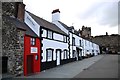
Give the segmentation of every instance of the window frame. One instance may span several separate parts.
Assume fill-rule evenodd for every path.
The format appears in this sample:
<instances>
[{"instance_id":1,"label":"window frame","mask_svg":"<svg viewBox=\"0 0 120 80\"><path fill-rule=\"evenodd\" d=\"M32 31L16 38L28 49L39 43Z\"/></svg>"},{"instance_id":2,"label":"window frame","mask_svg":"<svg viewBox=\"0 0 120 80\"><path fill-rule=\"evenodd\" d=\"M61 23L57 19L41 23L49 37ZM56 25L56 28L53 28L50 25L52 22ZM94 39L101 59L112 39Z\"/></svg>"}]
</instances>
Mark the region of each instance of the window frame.
<instances>
[{"instance_id":1,"label":"window frame","mask_svg":"<svg viewBox=\"0 0 120 80\"><path fill-rule=\"evenodd\" d=\"M63 34L63 42L66 42L67 44L67 36L64 36Z\"/></svg>"},{"instance_id":2,"label":"window frame","mask_svg":"<svg viewBox=\"0 0 120 80\"><path fill-rule=\"evenodd\" d=\"M68 50L65 49L64 52L63 59L68 59Z\"/></svg>"},{"instance_id":3,"label":"window frame","mask_svg":"<svg viewBox=\"0 0 120 80\"><path fill-rule=\"evenodd\" d=\"M82 45L81 44L81 40L79 40L80 48Z\"/></svg>"},{"instance_id":4,"label":"window frame","mask_svg":"<svg viewBox=\"0 0 120 80\"><path fill-rule=\"evenodd\" d=\"M72 37L72 45L75 46L75 39L76 38Z\"/></svg>"},{"instance_id":5,"label":"window frame","mask_svg":"<svg viewBox=\"0 0 120 80\"><path fill-rule=\"evenodd\" d=\"M35 46L36 44L36 38L32 37L31 36L30 41L31 46Z\"/></svg>"},{"instance_id":6,"label":"window frame","mask_svg":"<svg viewBox=\"0 0 120 80\"><path fill-rule=\"evenodd\" d=\"M47 30L47 38L52 39L53 39L53 32L49 30ZM51 33L50 35L48 34Z\"/></svg>"},{"instance_id":7,"label":"window frame","mask_svg":"<svg viewBox=\"0 0 120 80\"><path fill-rule=\"evenodd\" d=\"M46 62L54 61L53 60L53 53L54 49L50 48L46 49ZM51 52L51 59L48 58L48 53L49 55L48 51L50 50Z\"/></svg>"},{"instance_id":8,"label":"window frame","mask_svg":"<svg viewBox=\"0 0 120 80\"><path fill-rule=\"evenodd\" d=\"M75 58L76 57L75 52L77 51L73 50L73 58Z\"/></svg>"}]
</instances>

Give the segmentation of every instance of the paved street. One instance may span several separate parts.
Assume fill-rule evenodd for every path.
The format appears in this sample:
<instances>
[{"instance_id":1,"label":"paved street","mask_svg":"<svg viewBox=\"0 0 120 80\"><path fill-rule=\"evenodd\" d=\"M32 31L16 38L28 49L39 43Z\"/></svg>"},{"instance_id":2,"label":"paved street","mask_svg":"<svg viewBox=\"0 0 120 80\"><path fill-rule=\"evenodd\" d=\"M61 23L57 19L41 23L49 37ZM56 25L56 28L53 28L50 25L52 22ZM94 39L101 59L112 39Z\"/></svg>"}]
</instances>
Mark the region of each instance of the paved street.
<instances>
[{"instance_id":1,"label":"paved street","mask_svg":"<svg viewBox=\"0 0 120 80\"><path fill-rule=\"evenodd\" d=\"M118 55L105 55L102 59L98 61L94 64L82 72L80 73L76 76L73 78L118 78Z\"/></svg>"},{"instance_id":2,"label":"paved street","mask_svg":"<svg viewBox=\"0 0 120 80\"><path fill-rule=\"evenodd\" d=\"M63 65L50 69L46 70L34 75L25 77L24 76L18 77L21 78L72 78L78 74L92 65L96 62L100 60L104 57L106 56L104 55L100 55L93 57L81 60L82 61L78 61L70 63Z\"/></svg>"},{"instance_id":3,"label":"paved street","mask_svg":"<svg viewBox=\"0 0 120 80\"><path fill-rule=\"evenodd\" d=\"M77 61L63 65L53 68L49 69L33 75L25 77L25 76L16 77L13 79L17 80L15 78L19 79L22 78L20 79L27 78L25 79L36 78L69 78L67 79L74 78L112 78L110 79L114 78L118 78L118 62L119 62L118 59L118 55L114 55L105 54L101 55L100 55L85 59L81 60L82 61Z\"/></svg>"}]
</instances>

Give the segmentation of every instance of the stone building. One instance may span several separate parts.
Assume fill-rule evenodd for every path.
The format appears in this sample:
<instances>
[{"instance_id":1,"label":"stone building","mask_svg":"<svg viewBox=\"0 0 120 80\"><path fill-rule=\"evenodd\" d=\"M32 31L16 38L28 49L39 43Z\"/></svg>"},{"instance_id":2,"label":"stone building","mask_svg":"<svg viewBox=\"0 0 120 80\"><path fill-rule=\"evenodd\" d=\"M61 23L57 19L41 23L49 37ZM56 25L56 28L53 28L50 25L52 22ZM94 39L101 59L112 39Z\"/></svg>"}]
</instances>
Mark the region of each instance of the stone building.
<instances>
[{"instance_id":1,"label":"stone building","mask_svg":"<svg viewBox=\"0 0 120 80\"><path fill-rule=\"evenodd\" d=\"M17 75L23 73L23 58L24 48L23 50L24 46L24 39L25 29L26 28L22 27L21 23L17 22L17 20L15 19L4 16L1 17L3 18L2 25L3 25L2 32L2 55L3 57L7 57L8 58L8 62L7 67L8 65L7 70L8 68L8 73L16 74ZM3 68L4 70L4 66L3 64Z\"/></svg>"},{"instance_id":2,"label":"stone building","mask_svg":"<svg viewBox=\"0 0 120 80\"><path fill-rule=\"evenodd\" d=\"M82 26L81 35L81 37L89 38L91 35L91 27L88 27Z\"/></svg>"},{"instance_id":3,"label":"stone building","mask_svg":"<svg viewBox=\"0 0 120 80\"><path fill-rule=\"evenodd\" d=\"M115 53L120 52L120 35L116 34L111 34L113 35L104 35L96 36L90 39L92 40L92 41L98 44L102 47L106 47L106 49L107 49L109 53Z\"/></svg>"},{"instance_id":4,"label":"stone building","mask_svg":"<svg viewBox=\"0 0 120 80\"><path fill-rule=\"evenodd\" d=\"M116 34L108 35L107 31L106 34L107 35L103 35L95 36L96 37L91 36L91 28L90 27L86 27L82 26L81 34L82 38L83 38L96 43L96 44L100 45L101 50L106 51L108 51L110 53L115 53L120 52L120 35Z\"/></svg>"},{"instance_id":5,"label":"stone building","mask_svg":"<svg viewBox=\"0 0 120 80\"><path fill-rule=\"evenodd\" d=\"M9 73L13 75L13 76L17 76L23 74L24 68L24 49L25 51L24 45L25 47L24 43L24 39L26 36L31 37L31 36L36 37L36 35L24 22L24 16L25 6L22 2L20 3L10 3L15 5L12 6L15 8L14 12L9 12L9 10L7 10L6 14L4 13L2 15L2 65L3 63L2 68L2 72L5 73ZM5 64L4 62L7 57L7 63ZM8 5L8 3L3 3L3 5ZM3 9L3 12L6 10L4 9ZM11 14L12 13L14 14ZM29 49L29 46L28 47Z\"/></svg>"}]
</instances>

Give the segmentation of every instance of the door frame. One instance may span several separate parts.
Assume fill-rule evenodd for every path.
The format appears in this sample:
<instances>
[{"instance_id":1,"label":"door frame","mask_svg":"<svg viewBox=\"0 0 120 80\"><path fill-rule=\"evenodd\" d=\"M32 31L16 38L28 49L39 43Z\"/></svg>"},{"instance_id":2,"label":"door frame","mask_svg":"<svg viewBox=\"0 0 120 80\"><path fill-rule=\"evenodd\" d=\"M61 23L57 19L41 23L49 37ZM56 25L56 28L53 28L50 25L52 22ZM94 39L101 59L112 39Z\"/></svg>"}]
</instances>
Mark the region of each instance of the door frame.
<instances>
[{"instance_id":1,"label":"door frame","mask_svg":"<svg viewBox=\"0 0 120 80\"><path fill-rule=\"evenodd\" d=\"M60 62L59 66L61 63L61 54L62 50L60 49L56 49L56 66L57 64L57 52L60 51L60 56L59 54L60 57L59 62Z\"/></svg>"}]
</instances>

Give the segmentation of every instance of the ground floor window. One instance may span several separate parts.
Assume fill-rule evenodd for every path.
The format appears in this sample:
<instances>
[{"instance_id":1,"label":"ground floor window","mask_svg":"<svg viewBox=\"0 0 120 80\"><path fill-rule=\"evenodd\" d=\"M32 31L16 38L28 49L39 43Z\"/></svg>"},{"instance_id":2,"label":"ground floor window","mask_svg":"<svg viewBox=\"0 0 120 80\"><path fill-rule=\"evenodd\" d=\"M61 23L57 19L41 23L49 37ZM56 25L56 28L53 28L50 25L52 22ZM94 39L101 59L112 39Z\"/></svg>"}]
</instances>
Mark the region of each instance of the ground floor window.
<instances>
[{"instance_id":1,"label":"ground floor window","mask_svg":"<svg viewBox=\"0 0 120 80\"><path fill-rule=\"evenodd\" d=\"M52 61L53 59L53 53L54 49L48 48L50 49L46 49L46 55L47 59L46 57L47 61Z\"/></svg>"},{"instance_id":2,"label":"ground floor window","mask_svg":"<svg viewBox=\"0 0 120 80\"><path fill-rule=\"evenodd\" d=\"M65 48L64 52L63 59L67 59L68 57L68 52Z\"/></svg>"},{"instance_id":3,"label":"ground floor window","mask_svg":"<svg viewBox=\"0 0 120 80\"><path fill-rule=\"evenodd\" d=\"M75 50L73 50L73 58L75 58Z\"/></svg>"}]
</instances>

